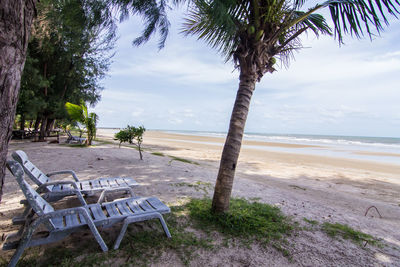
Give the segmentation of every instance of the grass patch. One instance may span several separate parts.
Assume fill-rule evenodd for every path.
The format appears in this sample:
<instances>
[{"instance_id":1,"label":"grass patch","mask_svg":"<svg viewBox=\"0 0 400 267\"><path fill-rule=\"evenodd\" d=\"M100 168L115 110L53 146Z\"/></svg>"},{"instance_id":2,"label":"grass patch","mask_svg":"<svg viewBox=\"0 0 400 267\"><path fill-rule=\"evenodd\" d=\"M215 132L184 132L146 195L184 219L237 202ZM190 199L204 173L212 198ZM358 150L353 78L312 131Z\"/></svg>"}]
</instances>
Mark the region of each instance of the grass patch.
<instances>
[{"instance_id":1,"label":"grass patch","mask_svg":"<svg viewBox=\"0 0 400 267\"><path fill-rule=\"evenodd\" d=\"M318 225L319 223L319 222L315 220L311 220L304 217L303 220L308 223L314 226Z\"/></svg>"},{"instance_id":2,"label":"grass patch","mask_svg":"<svg viewBox=\"0 0 400 267\"><path fill-rule=\"evenodd\" d=\"M163 153L159 152L152 152L151 154L156 156L160 156L164 157L165 155Z\"/></svg>"},{"instance_id":3,"label":"grass patch","mask_svg":"<svg viewBox=\"0 0 400 267\"><path fill-rule=\"evenodd\" d=\"M93 140L101 144L113 144L111 145L119 144L115 142L102 139L97 139L97 138Z\"/></svg>"},{"instance_id":4,"label":"grass patch","mask_svg":"<svg viewBox=\"0 0 400 267\"><path fill-rule=\"evenodd\" d=\"M59 145L71 147L78 148L86 148L91 146L86 146L86 144L78 144L80 143L73 144L69 144L63 143L65 144L59 144Z\"/></svg>"},{"instance_id":5,"label":"grass patch","mask_svg":"<svg viewBox=\"0 0 400 267\"><path fill-rule=\"evenodd\" d=\"M197 192L202 191L204 192L205 196L207 195L212 188L212 184L208 182L196 181L198 182L191 183L183 182L171 184L173 186L181 187L184 186L190 187L195 189Z\"/></svg>"},{"instance_id":6,"label":"grass patch","mask_svg":"<svg viewBox=\"0 0 400 267\"><path fill-rule=\"evenodd\" d=\"M222 214L216 214L211 212L211 199L193 199L188 203L189 213L190 217L194 219L201 228L214 229L226 235L233 237L242 237L246 240L252 239L268 243L271 240L279 240L285 235L290 233L293 228L287 217L283 215L279 208L267 204L255 202L250 202L244 199L236 198L232 198L230 204L230 208L229 212Z\"/></svg>"},{"instance_id":7,"label":"grass patch","mask_svg":"<svg viewBox=\"0 0 400 267\"><path fill-rule=\"evenodd\" d=\"M181 206L175 206L171 207L171 214L165 216L166 222L173 238L167 239L158 222L147 223L146 225L152 227L152 232L146 231L132 231L132 227L127 233L122 242L121 247L127 254L127 264L132 263L135 265L147 265L153 262L160 257L162 251L171 250L175 252L184 265L189 265L191 261L196 255L196 250L200 248L207 249L211 249L214 247L211 239L206 237L202 238L198 237L192 232L186 230L192 224L187 215L188 210L186 205Z\"/></svg>"},{"instance_id":8,"label":"grass patch","mask_svg":"<svg viewBox=\"0 0 400 267\"><path fill-rule=\"evenodd\" d=\"M230 247L239 245L236 241L249 243L255 240L266 241L273 240L273 246L285 255L290 255L280 241L284 235L290 233L292 227L287 219L278 208L265 204L250 202L244 199L232 199L230 211L224 215L211 214L211 199L191 199L188 203L183 205L171 206L171 213L164 216L172 236L169 240L166 236L158 220L136 223L129 226L120 246L119 250L102 253L89 232L79 233L88 238L78 239L79 235L75 235L68 241L68 246L64 247L62 243L50 248L37 247L28 249L24 256L19 261L19 266L105 266L115 264L123 266L145 266L153 264L166 252L177 257L185 265L189 266L199 251L210 250L217 250L224 246ZM116 237L115 232L102 230L101 234L110 248ZM216 241L214 230L218 230L222 235L222 241ZM192 185L195 186L209 183L198 182ZM0 264L4 264L6 260L0 259Z\"/></svg>"},{"instance_id":9,"label":"grass patch","mask_svg":"<svg viewBox=\"0 0 400 267\"><path fill-rule=\"evenodd\" d=\"M338 223L334 223L334 224L326 222L322 224L322 230L332 237L340 236L345 239L349 239L355 243L361 246L365 246L368 243L375 246L381 246L381 244L379 240L368 234L352 229L350 226ZM363 243L364 241L365 245Z\"/></svg>"},{"instance_id":10,"label":"grass patch","mask_svg":"<svg viewBox=\"0 0 400 267\"><path fill-rule=\"evenodd\" d=\"M178 161L191 164L198 165L200 164L198 163L197 162L182 158L173 156L168 156L172 159L169 162L170 165L171 163L171 162L175 160Z\"/></svg>"}]
</instances>

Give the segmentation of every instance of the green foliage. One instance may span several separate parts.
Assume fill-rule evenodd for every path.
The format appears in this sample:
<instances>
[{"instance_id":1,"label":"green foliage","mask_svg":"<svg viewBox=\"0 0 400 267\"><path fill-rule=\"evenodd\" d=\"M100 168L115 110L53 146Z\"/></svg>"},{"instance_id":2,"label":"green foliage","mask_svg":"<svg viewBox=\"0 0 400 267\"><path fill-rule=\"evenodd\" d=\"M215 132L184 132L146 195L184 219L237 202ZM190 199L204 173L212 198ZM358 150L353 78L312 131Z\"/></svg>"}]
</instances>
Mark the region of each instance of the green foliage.
<instances>
[{"instance_id":1,"label":"green foliage","mask_svg":"<svg viewBox=\"0 0 400 267\"><path fill-rule=\"evenodd\" d=\"M319 224L318 221L314 220L311 220L304 217L303 220L308 223L314 226L318 225Z\"/></svg>"},{"instance_id":2,"label":"green foliage","mask_svg":"<svg viewBox=\"0 0 400 267\"><path fill-rule=\"evenodd\" d=\"M128 126L114 135L115 139L113 140L117 140L121 143L119 143L119 147L120 147L122 143L126 142L130 144L134 144L138 149L141 161L143 158L141 145L143 141L143 135L146 129L142 126L136 127L132 126Z\"/></svg>"},{"instance_id":3,"label":"green foliage","mask_svg":"<svg viewBox=\"0 0 400 267\"><path fill-rule=\"evenodd\" d=\"M292 227L287 217L284 216L278 208L267 204L255 202L250 202L244 199L232 198L230 203L230 209L227 213L217 214L211 211L211 199L193 199L188 203L189 213L191 217L200 223L203 227L217 230L224 234L240 237L253 238L261 241L268 242L273 239L280 239L283 235L291 233Z\"/></svg>"},{"instance_id":4,"label":"green foliage","mask_svg":"<svg viewBox=\"0 0 400 267\"><path fill-rule=\"evenodd\" d=\"M92 141L96 136L96 130L97 130L96 126L98 118L98 116L94 113L88 113L88 110L86 105L84 101L82 100L80 105L76 105L68 102L64 105L68 113L71 118L72 119L85 125L87 133L88 139L88 145L92 145Z\"/></svg>"},{"instance_id":5,"label":"green foliage","mask_svg":"<svg viewBox=\"0 0 400 267\"><path fill-rule=\"evenodd\" d=\"M338 223L334 223L334 224L326 222L322 224L322 230L326 232L329 236L333 237L340 236L345 239L349 239L361 246L362 246L364 242L368 243L372 245L379 246L381 245L379 241L371 235L363 233L363 232L352 229L350 226Z\"/></svg>"},{"instance_id":6,"label":"green foliage","mask_svg":"<svg viewBox=\"0 0 400 267\"><path fill-rule=\"evenodd\" d=\"M157 261L163 253L174 254L188 267L199 251L210 250L216 250L223 246L237 246L232 238L236 238L241 241L246 242L254 235L260 237L256 239L263 240L262 235L266 234L269 239L277 235L270 232L277 230L280 235L290 232L291 226L274 227L270 230L266 229L267 225L280 224L285 225L289 222L280 214L279 209L263 204L251 203L242 199L233 199L234 206L229 221L225 223L221 222L224 218L210 219L209 211L211 199L191 199L188 203L170 206L172 212L164 217L173 238L167 239L158 220L130 224L118 251L99 252L98 246L90 235L83 235L82 239L72 238L68 243L68 248L61 244L49 247L44 246L31 248L26 251L25 256L21 258L20 263L25 266L105 266L118 259L117 263L123 262L128 266L146 266L159 263ZM117 232L112 231L102 231L102 235L106 240L115 240ZM215 239L215 234L212 232L213 228L221 231L225 238L220 242ZM287 256L288 251L277 241L271 245ZM7 260L0 258L0 265ZM208 218L200 219L205 213ZM251 213L256 219L248 218ZM201 182L197 184L205 184ZM256 229L248 229L252 227Z\"/></svg>"},{"instance_id":7,"label":"green foliage","mask_svg":"<svg viewBox=\"0 0 400 267\"><path fill-rule=\"evenodd\" d=\"M268 43L269 49L265 50L264 54L271 53L269 57L276 55L287 60L292 51L301 47L301 40L297 38L305 32L313 32L316 36L320 34L335 35L341 44L344 34L350 34L360 38L365 31L371 38L375 32L380 33L383 29L382 25L389 22L386 16L399 14L399 1L328 0L311 7L303 8L304 1L291 1L287 0L267 1L203 0L193 1L183 28L185 34L195 35L204 40L213 48L217 49L228 59L232 58L236 61L245 51L243 45L255 48L260 41ZM334 29L332 30L324 16L315 13L327 7L330 11ZM262 58L261 53L254 58Z\"/></svg>"},{"instance_id":8,"label":"green foliage","mask_svg":"<svg viewBox=\"0 0 400 267\"><path fill-rule=\"evenodd\" d=\"M159 152L152 152L151 154L156 156L160 156L164 157L165 155L163 153Z\"/></svg>"},{"instance_id":9,"label":"green foliage","mask_svg":"<svg viewBox=\"0 0 400 267\"><path fill-rule=\"evenodd\" d=\"M93 106L99 100L102 87L99 81L105 76L111 62L111 56L110 52L113 48L115 40L115 26L112 19L109 15L108 3L102 0L93 0L89 1L71 0L67 1L59 0L43 0L37 3L37 16L33 24L31 37L28 48L28 53L22 77L20 96L18 104L17 113L23 115L28 119L49 119L49 123L55 119L68 122L68 115L64 107L66 102L79 103L81 99Z\"/></svg>"},{"instance_id":10,"label":"green foliage","mask_svg":"<svg viewBox=\"0 0 400 267\"><path fill-rule=\"evenodd\" d=\"M159 49L163 48L165 44L169 31L170 22L168 20L166 11L167 13L168 6L165 0L158 1L154 0L140 0L136 1L130 0L113 0L113 2L118 8L120 15L120 22L128 18L130 12L133 15L139 15L143 16L143 20L145 28L140 36L133 41L133 45L139 45L148 41L152 35L156 34L158 30L160 36L158 45ZM182 0L174 0L173 3L177 4Z\"/></svg>"},{"instance_id":11,"label":"green foliage","mask_svg":"<svg viewBox=\"0 0 400 267\"><path fill-rule=\"evenodd\" d=\"M173 161L175 160L178 161L191 164L198 165L200 164L198 163L197 162L182 158L174 156L168 156L172 159L169 162L169 164Z\"/></svg>"}]
</instances>

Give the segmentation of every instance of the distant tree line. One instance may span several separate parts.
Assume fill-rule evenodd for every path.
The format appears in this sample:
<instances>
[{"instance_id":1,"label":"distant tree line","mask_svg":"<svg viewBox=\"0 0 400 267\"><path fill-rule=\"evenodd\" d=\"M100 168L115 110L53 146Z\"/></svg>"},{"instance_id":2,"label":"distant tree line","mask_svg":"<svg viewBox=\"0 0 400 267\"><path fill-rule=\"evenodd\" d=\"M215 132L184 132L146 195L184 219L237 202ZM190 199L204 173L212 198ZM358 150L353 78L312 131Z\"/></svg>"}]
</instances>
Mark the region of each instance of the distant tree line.
<instances>
[{"instance_id":1,"label":"distant tree line","mask_svg":"<svg viewBox=\"0 0 400 267\"><path fill-rule=\"evenodd\" d=\"M20 129L23 130L27 123L35 130L40 131L39 140L43 140L47 131L52 130L56 123L69 123L69 116L64 106L68 102L79 104L83 101L93 106L100 98L100 92L102 88L99 82L105 75L109 67L115 40L115 26L112 20L102 12L103 6L95 1L88 1L72 0L68 1L56 0L42 0L37 3L37 16L33 22L31 37L29 42L26 61L21 80L20 94L16 112L18 116Z\"/></svg>"}]
</instances>

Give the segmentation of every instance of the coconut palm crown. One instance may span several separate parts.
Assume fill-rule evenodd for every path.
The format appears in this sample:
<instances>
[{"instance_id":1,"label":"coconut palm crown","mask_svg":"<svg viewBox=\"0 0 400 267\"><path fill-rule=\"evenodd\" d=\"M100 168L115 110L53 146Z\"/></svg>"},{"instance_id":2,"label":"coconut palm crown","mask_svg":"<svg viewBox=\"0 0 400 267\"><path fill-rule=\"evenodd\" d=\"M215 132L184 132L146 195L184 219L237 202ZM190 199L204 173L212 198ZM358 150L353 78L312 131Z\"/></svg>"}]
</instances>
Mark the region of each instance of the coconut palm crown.
<instances>
[{"instance_id":1,"label":"coconut palm crown","mask_svg":"<svg viewBox=\"0 0 400 267\"><path fill-rule=\"evenodd\" d=\"M227 61L232 59L240 73L238 90L231 117L228 133L221 158L219 171L215 187L212 207L214 212L224 212L228 211L234 176L239 154L251 98L257 82L267 73L275 72L274 66L277 58L287 65L293 55L293 51L302 48L300 37L303 33L310 32L316 35L331 35L342 44L345 33L360 39L364 35L371 37L376 33L378 34L383 30L383 26L389 22L387 16L397 17L400 2L388 0L329 0L318 4L314 1L294 0L193 0L189 5L189 12L184 24L183 31L186 35L195 35L204 40L212 47L220 51ZM332 27L327 23L325 16L315 13L325 8L329 8ZM306 4L312 7L304 8Z\"/></svg>"},{"instance_id":2,"label":"coconut palm crown","mask_svg":"<svg viewBox=\"0 0 400 267\"><path fill-rule=\"evenodd\" d=\"M317 37L321 34L334 35L341 44L345 33L361 38L365 33L370 36L381 32L384 24L388 24L387 14L396 16L399 12L396 7L400 5L397 0L393 3L385 0L368 1L358 0L329 0L311 7L305 10L301 10L305 3L313 1L299 0L253 0L249 1L241 0L194 0L184 24L183 32L188 35L197 35L199 39L203 39L212 47L217 49L225 56L227 61L232 58L241 72L254 73L259 82L265 73L274 71L275 57L279 58L284 64L288 64L294 50L301 48L300 35L307 32L313 32ZM328 25L324 16L315 13L325 8L329 8L333 25L333 29Z\"/></svg>"}]
</instances>

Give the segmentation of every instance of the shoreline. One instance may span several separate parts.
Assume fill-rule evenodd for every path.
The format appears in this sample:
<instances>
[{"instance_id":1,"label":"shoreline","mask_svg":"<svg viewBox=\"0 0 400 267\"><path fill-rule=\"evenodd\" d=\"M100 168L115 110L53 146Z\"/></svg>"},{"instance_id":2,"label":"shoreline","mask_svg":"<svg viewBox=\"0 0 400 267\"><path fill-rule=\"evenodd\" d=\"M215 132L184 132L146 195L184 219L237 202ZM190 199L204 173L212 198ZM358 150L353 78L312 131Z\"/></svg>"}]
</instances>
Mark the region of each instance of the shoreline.
<instances>
[{"instance_id":1,"label":"shoreline","mask_svg":"<svg viewBox=\"0 0 400 267\"><path fill-rule=\"evenodd\" d=\"M244 140L239 159L239 164L246 164L246 162L256 162L258 166L257 169L265 169L268 161L279 162L286 165L301 164L309 166L328 166L336 168L347 169L362 170L368 172L372 172L388 174L392 177L394 182L400 183L400 161L398 160L399 154L394 154L399 164L395 164L388 162L375 161L370 159L363 159L307 153L307 149L320 149L320 146L289 144ZM145 131L143 146L146 147L158 146L170 151L177 156L186 156L193 160L198 158L208 160L219 161L225 139L221 137L198 136L192 135L161 132L162 131ZM354 151L356 154L372 156L389 156L385 153L358 151ZM104 138L112 140L114 134L100 130L98 134L98 138ZM282 148L282 150L274 150L274 148ZM168 147L174 147L174 149L168 149ZM178 148L182 153L178 152L176 148ZM207 156L206 150L209 152ZM256 146L260 148L253 148Z\"/></svg>"},{"instance_id":2,"label":"shoreline","mask_svg":"<svg viewBox=\"0 0 400 267\"><path fill-rule=\"evenodd\" d=\"M327 266L331 265L352 266L400 266L396 263L400 262L400 180L400 167L395 165L347 159L245 148L241 151L233 186L232 196L270 204L277 207L287 216L299 224L299 228L295 235L288 237L289 244L286 248L293 257L293 261L289 262L279 251L270 246L266 248L251 247L247 248L231 246L227 248L208 251L196 250L197 255L192 262L192 266L220 266L226 264L225 259L229 259L233 266L277 266ZM24 150L33 163L45 173L57 170L73 169L81 180L103 177L132 177L141 185L134 190L139 196L155 196L168 205L177 205L190 198L211 198L218 171L223 139L217 140L217 145L213 145L195 142L205 140L195 136L185 137L192 140L182 141L180 135L148 131L144 138L144 159L140 161L138 153L132 145L123 145L120 149L111 132L100 129L98 133L99 142L93 146L84 148L63 144L65 137L57 144L24 140L10 142L8 159L14 150ZM344 224L380 239L386 244L384 248L376 248L372 246L361 247L348 240L332 238L318 228L310 229L310 224L304 219L316 221L320 226L326 222ZM0 205L0 224L5 234L18 229L11 222L11 218L23 211L20 200L24 198L15 179L6 171L3 199ZM160 259L156 260L153 266L183 266L173 251L162 251ZM51 247L60 246L60 242L37 248L40 253ZM379 217L373 209L365 216L366 208L375 206L383 217ZM72 238L64 242L75 241L74 245L80 246L76 239ZM10 252L0 252L4 257L9 258ZM205 186L204 192L197 187L201 184ZM93 240L90 235L81 239ZM74 197L65 205L73 204ZM178 161L179 158L191 161Z\"/></svg>"}]
</instances>

